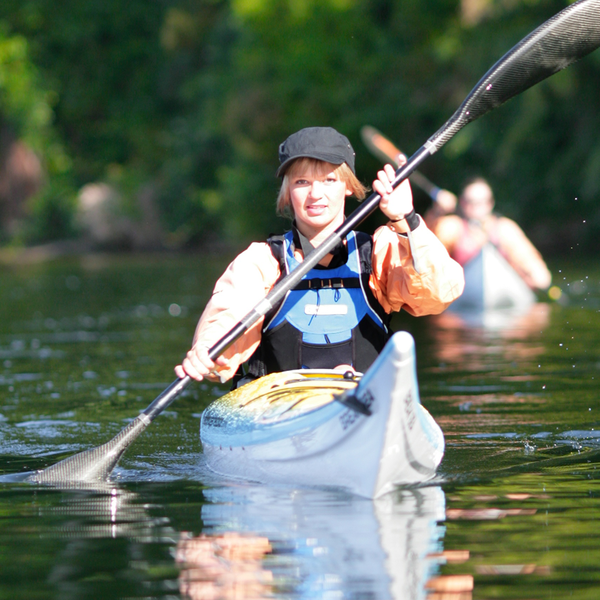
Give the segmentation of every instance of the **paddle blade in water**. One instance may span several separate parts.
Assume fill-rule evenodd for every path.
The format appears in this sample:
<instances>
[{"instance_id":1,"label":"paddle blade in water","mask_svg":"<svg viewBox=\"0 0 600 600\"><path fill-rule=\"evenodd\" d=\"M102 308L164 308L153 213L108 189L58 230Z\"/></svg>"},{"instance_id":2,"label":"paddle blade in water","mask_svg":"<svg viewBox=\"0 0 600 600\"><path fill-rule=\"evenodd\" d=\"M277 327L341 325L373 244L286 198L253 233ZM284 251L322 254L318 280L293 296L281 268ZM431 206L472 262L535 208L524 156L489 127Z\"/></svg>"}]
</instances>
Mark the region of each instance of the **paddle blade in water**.
<instances>
[{"instance_id":1,"label":"paddle blade in water","mask_svg":"<svg viewBox=\"0 0 600 600\"><path fill-rule=\"evenodd\" d=\"M454 114L428 141L426 145L432 154L438 150L464 126L557 72L567 67L596 49L600 46L600 0L580 0L555 15L522 40L498 61L481 79Z\"/></svg>"},{"instance_id":2,"label":"paddle blade in water","mask_svg":"<svg viewBox=\"0 0 600 600\"><path fill-rule=\"evenodd\" d=\"M26 481L37 483L61 484L67 482L97 482L106 481L122 455L128 447L148 425L150 421L143 416L135 419L110 441L96 448L85 451L72 456L30 476Z\"/></svg>"},{"instance_id":3,"label":"paddle blade in water","mask_svg":"<svg viewBox=\"0 0 600 600\"><path fill-rule=\"evenodd\" d=\"M28 477L25 481L43 483L62 484L107 481L112 471L125 451L155 418L178 397L181 392L190 384L191 378L187 376L181 379L177 379L169 386L135 419L110 441L97 448L74 455Z\"/></svg>"}]
</instances>

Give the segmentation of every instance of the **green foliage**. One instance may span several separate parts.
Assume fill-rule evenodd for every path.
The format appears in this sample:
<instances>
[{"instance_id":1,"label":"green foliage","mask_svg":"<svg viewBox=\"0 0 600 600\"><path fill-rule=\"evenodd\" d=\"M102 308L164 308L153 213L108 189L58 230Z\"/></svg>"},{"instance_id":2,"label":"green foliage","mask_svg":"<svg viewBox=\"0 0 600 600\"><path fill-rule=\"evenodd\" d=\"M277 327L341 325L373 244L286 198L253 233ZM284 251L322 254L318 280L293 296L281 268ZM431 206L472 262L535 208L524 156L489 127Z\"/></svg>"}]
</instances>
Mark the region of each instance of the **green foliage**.
<instances>
[{"instance_id":1,"label":"green foliage","mask_svg":"<svg viewBox=\"0 0 600 600\"><path fill-rule=\"evenodd\" d=\"M522 3L493 0L477 3L482 12L466 14L471 3L448 0L147 0L92 2L88 0L65 0L58 11L55 0L4 0L0 9L0 54L5 40L26 49L24 66L12 80L10 96L0 95L0 107L32 140L42 130L53 134L34 144L49 162L56 155L64 159L73 189L118 171L122 181L151 181L160 189L162 216L174 243L195 245L216 240L239 241L260 238L285 226L275 215L277 147L289 134L304 126L331 125L349 136L357 152L359 177L368 184L380 166L359 141L360 126L369 123L387 134L410 155L447 120L487 69L532 29L567 5L565 0L532 0ZM600 147L597 140L600 56L597 52L465 128L422 168L439 185L457 191L468 174L483 174L495 187L498 210L520 221L545 252L567 248L575 242L594 249L600 236L600 215L596 201L600 188ZM415 192L419 210L426 209L426 199ZM65 152L54 152L56 140L63 140Z\"/></svg>"},{"instance_id":2,"label":"green foliage","mask_svg":"<svg viewBox=\"0 0 600 600\"><path fill-rule=\"evenodd\" d=\"M75 210L75 201L76 191L73 186L71 177L69 173L61 175L55 173L46 184L40 194L36 195L30 203L30 210L31 216L21 234L21 238L14 241L26 244L32 242L48 242L73 237L75 233L73 221Z\"/></svg>"},{"instance_id":3,"label":"green foliage","mask_svg":"<svg viewBox=\"0 0 600 600\"><path fill-rule=\"evenodd\" d=\"M9 122L18 136L43 159L49 182L36 198L32 199L31 217L26 230L20 234L25 240L30 239L42 240L64 237L70 233L70 216L73 207L65 206L68 198L69 179L68 174L71 168L71 161L53 126L54 111L57 95L50 89L44 86L38 69L31 60L29 43L23 35L9 35L4 27L0 27L0 117ZM61 193L57 195L55 191L59 180L63 182Z\"/></svg>"},{"instance_id":4,"label":"green foliage","mask_svg":"<svg viewBox=\"0 0 600 600\"><path fill-rule=\"evenodd\" d=\"M8 116L23 138L34 147L38 148L42 146L44 141L44 132L48 129L52 116L52 110L49 93L40 88L36 69L29 59L27 39L19 35L10 36L0 27L0 105L2 109L2 113Z\"/></svg>"}]
</instances>

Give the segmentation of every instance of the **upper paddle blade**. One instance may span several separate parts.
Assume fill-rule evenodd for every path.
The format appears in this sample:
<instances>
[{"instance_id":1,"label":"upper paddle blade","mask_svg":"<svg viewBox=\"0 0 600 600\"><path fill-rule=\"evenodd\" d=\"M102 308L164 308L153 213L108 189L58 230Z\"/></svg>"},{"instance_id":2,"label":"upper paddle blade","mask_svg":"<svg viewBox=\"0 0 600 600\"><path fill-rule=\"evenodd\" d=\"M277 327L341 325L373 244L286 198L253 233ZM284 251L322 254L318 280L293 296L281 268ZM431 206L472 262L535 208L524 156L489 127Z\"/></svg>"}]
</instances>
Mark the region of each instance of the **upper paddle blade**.
<instances>
[{"instance_id":1,"label":"upper paddle blade","mask_svg":"<svg viewBox=\"0 0 600 600\"><path fill-rule=\"evenodd\" d=\"M432 153L439 149L464 126L555 73L567 67L600 46L600 0L580 0L552 17L526 37L499 60L481 79L454 114L428 141L426 145Z\"/></svg>"}]
</instances>

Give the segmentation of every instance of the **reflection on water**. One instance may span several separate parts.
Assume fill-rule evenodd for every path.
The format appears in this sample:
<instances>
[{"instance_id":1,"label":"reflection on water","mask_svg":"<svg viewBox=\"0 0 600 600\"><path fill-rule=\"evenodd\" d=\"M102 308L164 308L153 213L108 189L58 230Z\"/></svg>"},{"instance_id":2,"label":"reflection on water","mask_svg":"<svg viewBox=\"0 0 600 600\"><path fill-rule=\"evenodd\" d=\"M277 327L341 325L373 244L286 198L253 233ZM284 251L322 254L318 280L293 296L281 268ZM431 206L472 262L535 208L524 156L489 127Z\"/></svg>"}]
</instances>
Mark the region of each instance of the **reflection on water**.
<instances>
[{"instance_id":1,"label":"reflection on water","mask_svg":"<svg viewBox=\"0 0 600 600\"><path fill-rule=\"evenodd\" d=\"M525 338L529 335L538 332L548 324L551 308L548 303L539 302L520 308L514 308L487 310L452 310L452 307L440 315L436 315L432 318L437 327L444 329L476 329L499 333L500 337L515 336Z\"/></svg>"},{"instance_id":2,"label":"reflection on water","mask_svg":"<svg viewBox=\"0 0 600 600\"><path fill-rule=\"evenodd\" d=\"M221 257L204 260L191 257L172 259L127 259L60 263L0 272L0 473L13 474L13 481L0 477L0 596L13 599L158 598L425 598L429 600L559 598L595 598L600 585L600 545L598 467L600 460L600 409L597 402L600 373L600 271L589 271L564 282L562 303L536 305L533 312L507 319L446 314L433 318L400 321L416 338L421 399L445 431L447 450L436 481L429 487L401 490L374 502L329 491L231 484L207 472L202 462L198 431L200 411L225 388L214 384L194 385L136 441L123 458L112 486L92 489L59 489L21 484L17 476L109 440L172 380L172 367L187 349L196 321L217 274L222 270Z\"/></svg>"},{"instance_id":3,"label":"reflection on water","mask_svg":"<svg viewBox=\"0 0 600 600\"><path fill-rule=\"evenodd\" d=\"M597 460L560 472L513 474L451 485L397 491L376 502L328 491L279 489L256 485L210 487L182 483L84 489L57 490L2 486L0 494L4 505L14 509L5 515L2 540L21 539L26 545L13 546L2 564L9 569L0 582L3 593L16 589L14 597L83 598L159 597L170 598L359 598L453 600L482 597L537 598L594 597L585 593L600 583L596 559L599 549ZM38 558L33 565L29 560L31 553Z\"/></svg>"},{"instance_id":4,"label":"reflection on water","mask_svg":"<svg viewBox=\"0 0 600 600\"><path fill-rule=\"evenodd\" d=\"M232 531L239 534L266 537L272 549L267 562L274 582L282 582L299 597L346 596L350 590L353 596L374 596L380 598L421 598L425 596L427 583L437 571L438 564L444 562L442 541L445 504L443 489L435 486L399 492L375 501L370 501L347 495L320 491L275 489L262 486L250 486L241 488L217 488L206 492L204 496L212 502L202 507L202 518L206 529L218 535Z\"/></svg>"},{"instance_id":5,"label":"reflection on water","mask_svg":"<svg viewBox=\"0 0 600 600\"><path fill-rule=\"evenodd\" d=\"M136 583L162 597L161 588L172 591L176 583L181 596L196 600L208 598L317 597L364 597L406 599L425 598L431 590L472 589L472 576L440 576L440 564L466 562L469 552L444 551L445 497L439 485L398 492L375 502L340 493L314 490L290 490L248 485L203 489L192 487L179 491L198 518L185 521L201 530L176 529L183 524L175 506L144 502L144 494L170 494L166 488L148 487L141 494L122 487L110 486L54 490L39 488L35 491L20 487L21 509L30 503L28 514L13 518L13 536L22 526L53 542L54 553L45 556L39 574L60 597L86 598L98 582L109 595L115 592L114 568L115 552L122 562L119 578L125 579L126 588ZM157 572L161 573L159 581L154 581Z\"/></svg>"},{"instance_id":6,"label":"reflection on water","mask_svg":"<svg viewBox=\"0 0 600 600\"><path fill-rule=\"evenodd\" d=\"M218 597L227 598L257 598L271 596L274 588L273 573L264 567L262 561L274 551L268 538L250 534L241 534L234 532L228 532L221 535L212 535L202 534L195 537L183 535L177 547L176 560L182 567L179 579L181 592L183 596L196 600Z\"/></svg>"},{"instance_id":7,"label":"reflection on water","mask_svg":"<svg viewBox=\"0 0 600 600\"><path fill-rule=\"evenodd\" d=\"M477 362L477 356L501 353L512 359L530 359L543 353L544 347L540 344L531 343L534 339L539 339L550 323L551 306L546 303L537 303L524 310L517 311L509 310L475 311L468 313L449 311L430 317L432 335L435 340L434 346L438 360L446 364L459 363L467 359ZM469 364L469 369L476 370L482 363Z\"/></svg>"}]
</instances>

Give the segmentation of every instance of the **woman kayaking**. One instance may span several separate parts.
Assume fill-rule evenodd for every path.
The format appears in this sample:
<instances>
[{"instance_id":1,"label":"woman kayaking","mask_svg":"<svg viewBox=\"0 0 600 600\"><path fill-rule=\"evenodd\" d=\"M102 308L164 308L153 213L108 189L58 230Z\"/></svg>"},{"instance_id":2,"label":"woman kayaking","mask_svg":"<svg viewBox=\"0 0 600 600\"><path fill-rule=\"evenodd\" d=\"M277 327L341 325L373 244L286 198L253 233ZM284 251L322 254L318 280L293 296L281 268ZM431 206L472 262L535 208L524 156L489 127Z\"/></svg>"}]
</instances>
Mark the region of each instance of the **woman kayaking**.
<instances>
[{"instance_id":1,"label":"woman kayaking","mask_svg":"<svg viewBox=\"0 0 600 600\"><path fill-rule=\"evenodd\" d=\"M387 164L373 183L373 188L381 197L379 207L389 221L372 235L353 231L289 292L278 307L256 323L214 362L208 357L208 349L265 297L277 282L343 223L346 198L353 196L360 200L366 196L366 189L355 176L355 154L347 138L332 128L312 127L300 130L286 139L279 147L280 166L275 174L283 179L277 202L278 213L293 218L291 230L262 243L254 243L236 257L218 281L197 326L192 347L176 370L177 375L223 382L237 375L253 378L272 372L300 368L351 368L364 372L380 352L390 336L389 323L392 313L403 309L415 316L440 313L462 293L464 282L463 271L414 210L410 183L405 181L393 189L394 168ZM242 373L241 367L245 362L248 368ZM407 161L402 155L400 165Z\"/></svg>"},{"instance_id":2,"label":"woman kayaking","mask_svg":"<svg viewBox=\"0 0 600 600\"><path fill-rule=\"evenodd\" d=\"M551 284L551 275L541 255L515 221L494 213L494 197L491 187L485 179L477 176L466 183L458 199L458 207L456 196L447 190L439 190L431 209L425 215L426 223L447 248L453 258L463 266L479 254L486 243L495 246L528 286L534 290L546 290Z\"/></svg>"}]
</instances>

